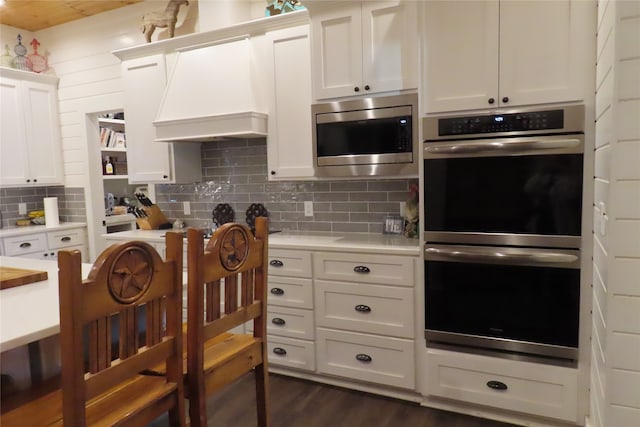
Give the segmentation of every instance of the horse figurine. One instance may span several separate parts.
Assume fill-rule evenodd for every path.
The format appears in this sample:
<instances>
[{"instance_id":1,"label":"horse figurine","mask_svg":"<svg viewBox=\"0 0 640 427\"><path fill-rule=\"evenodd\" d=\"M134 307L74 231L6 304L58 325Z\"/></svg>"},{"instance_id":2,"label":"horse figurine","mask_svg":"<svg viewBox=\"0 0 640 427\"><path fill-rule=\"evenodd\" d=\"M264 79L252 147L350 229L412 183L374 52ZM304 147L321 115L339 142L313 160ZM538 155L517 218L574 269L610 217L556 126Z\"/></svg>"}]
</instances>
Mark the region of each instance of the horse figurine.
<instances>
[{"instance_id":1,"label":"horse figurine","mask_svg":"<svg viewBox=\"0 0 640 427\"><path fill-rule=\"evenodd\" d=\"M170 39L174 36L175 25L176 25L178 12L181 5L187 5L190 3L186 0L170 0L164 11L156 11L145 14L142 18L143 23L142 30L147 42L151 42L151 37L156 28L168 28Z\"/></svg>"}]
</instances>

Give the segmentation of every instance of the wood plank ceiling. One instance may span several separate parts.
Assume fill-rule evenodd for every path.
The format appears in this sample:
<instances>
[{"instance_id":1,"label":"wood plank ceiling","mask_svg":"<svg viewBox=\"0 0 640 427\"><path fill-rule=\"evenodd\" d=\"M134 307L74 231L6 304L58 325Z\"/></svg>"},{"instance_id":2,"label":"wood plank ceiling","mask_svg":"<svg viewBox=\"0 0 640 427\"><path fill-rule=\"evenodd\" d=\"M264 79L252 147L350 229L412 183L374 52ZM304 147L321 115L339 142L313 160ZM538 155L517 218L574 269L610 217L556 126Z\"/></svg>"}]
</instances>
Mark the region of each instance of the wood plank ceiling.
<instances>
[{"instance_id":1,"label":"wood plank ceiling","mask_svg":"<svg viewBox=\"0 0 640 427\"><path fill-rule=\"evenodd\" d=\"M144 0L89 0L85 1L67 0L40 0L36 1L24 0L4 0L4 3L0 0L0 23L9 26L33 32L107 11L133 4Z\"/></svg>"}]
</instances>

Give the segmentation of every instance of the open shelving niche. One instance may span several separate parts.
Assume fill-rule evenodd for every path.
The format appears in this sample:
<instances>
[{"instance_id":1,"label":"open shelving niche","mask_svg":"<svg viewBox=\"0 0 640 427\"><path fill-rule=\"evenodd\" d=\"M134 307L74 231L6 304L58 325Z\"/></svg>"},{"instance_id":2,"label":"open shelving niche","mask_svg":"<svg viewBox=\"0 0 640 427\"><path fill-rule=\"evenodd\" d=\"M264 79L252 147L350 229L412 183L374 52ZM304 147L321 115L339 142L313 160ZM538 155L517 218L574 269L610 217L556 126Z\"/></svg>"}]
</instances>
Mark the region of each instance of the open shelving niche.
<instances>
[{"instance_id":1,"label":"open shelving niche","mask_svg":"<svg viewBox=\"0 0 640 427\"><path fill-rule=\"evenodd\" d=\"M115 174L111 175L105 175L103 170L102 177L102 185L103 195L105 199L108 193L112 193L116 198L116 205L119 198L124 196L133 197L138 185L130 185L128 181L127 169L125 120L108 117L98 117L98 123L100 128L98 145L100 146L100 164L102 165L107 156L114 159ZM135 218L132 214L118 215L109 215L106 211L106 200L105 206L103 225L105 229L104 232L109 233L135 229ZM103 137L104 132L108 133L113 132L122 134L124 142L117 145L113 144L107 146L106 141ZM122 113L117 111L103 116L113 116L117 113Z\"/></svg>"}]
</instances>

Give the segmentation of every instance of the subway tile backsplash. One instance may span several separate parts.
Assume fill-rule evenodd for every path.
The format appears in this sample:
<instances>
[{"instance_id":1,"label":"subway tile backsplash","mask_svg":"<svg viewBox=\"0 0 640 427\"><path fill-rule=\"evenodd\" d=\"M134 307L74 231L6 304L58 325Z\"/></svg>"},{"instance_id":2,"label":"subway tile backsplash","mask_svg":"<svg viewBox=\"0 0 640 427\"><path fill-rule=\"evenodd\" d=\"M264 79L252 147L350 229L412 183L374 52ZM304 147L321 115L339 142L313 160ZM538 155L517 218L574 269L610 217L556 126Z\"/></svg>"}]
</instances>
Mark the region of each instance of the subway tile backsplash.
<instances>
[{"instance_id":1,"label":"subway tile backsplash","mask_svg":"<svg viewBox=\"0 0 640 427\"><path fill-rule=\"evenodd\" d=\"M235 211L235 221L245 222L247 209L251 203L263 203L269 212L272 230L362 232L381 233L383 220L390 215L400 215L400 202L407 201L409 185L418 179L308 181L267 181L266 139L249 139L245 140L228 140L202 143L202 162L203 182L186 185L170 184L158 185L156 191L157 203L167 217L173 220L181 217L188 226L209 227L213 209L220 203L229 203ZM314 216L309 217L304 216L304 201L313 201ZM191 215L184 215L182 201L190 201Z\"/></svg>"},{"instance_id":2,"label":"subway tile backsplash","mask_svg":"<svg viewBox=\"0 0 640 427\"><path fill-rule=\"evenodd\" d=\"M61 222L86 222L86 206L83 188L75 188L59 186L51 187L32 187L0 188L0 210L2 213L2 227L5 228L16 226L16 220L28 217L25 215L19 215L18 203L27 203L27 212L37 210L44 209L43 197L58 197L58 202L59 214Z\"/></svg>"}]
</instances>

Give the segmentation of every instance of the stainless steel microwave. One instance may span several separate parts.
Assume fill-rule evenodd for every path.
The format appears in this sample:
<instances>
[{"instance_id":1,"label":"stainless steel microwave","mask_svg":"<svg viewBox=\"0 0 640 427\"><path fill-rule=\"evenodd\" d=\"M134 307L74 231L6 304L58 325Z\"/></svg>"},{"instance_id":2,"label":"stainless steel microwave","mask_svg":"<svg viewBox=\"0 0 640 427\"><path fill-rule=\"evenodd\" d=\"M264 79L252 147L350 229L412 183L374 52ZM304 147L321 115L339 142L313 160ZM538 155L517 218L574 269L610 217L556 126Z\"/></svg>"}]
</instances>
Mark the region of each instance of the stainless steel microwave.
<instances>
[{"instance_id":1,"label":"stainless steel microwave","mask_svg":"<svg viewBox=\"0 0 640 427\"><path fill-rule=\"evenodd\" d=\"M321 177L351 177L355 176L402 177L416 177L418 173L418 109L417 94L400 95L332 102L312 105L314 165L315 175Z\"/></svg>"}]
</instances>

